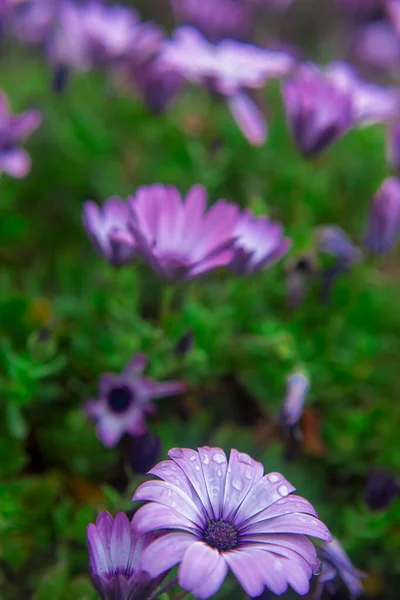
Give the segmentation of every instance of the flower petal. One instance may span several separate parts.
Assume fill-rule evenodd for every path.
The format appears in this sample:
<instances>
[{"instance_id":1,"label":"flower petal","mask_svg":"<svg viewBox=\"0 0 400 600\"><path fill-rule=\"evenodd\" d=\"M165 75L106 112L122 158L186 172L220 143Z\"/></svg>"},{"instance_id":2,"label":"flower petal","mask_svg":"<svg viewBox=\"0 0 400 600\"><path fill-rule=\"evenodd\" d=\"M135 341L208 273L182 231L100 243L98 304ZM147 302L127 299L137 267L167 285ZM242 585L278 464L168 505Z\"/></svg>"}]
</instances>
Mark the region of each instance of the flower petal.
<instances>
[{"instance_id":1,"label":"flower petal","mask_svg":"<svg viewBox=\"0 0 400 600\"><path fill-rule=\"evenodd\" d=\"M265 509L278 500L285 497L295 490L295 487L290 484L281 473L269 473L257 481L252 488L250 493L246 496L235 516L235 522L238 523L245 521L250 517Z\"/></svg>"},{"instance_id":2,"label":"flower petal","mask_svg":"<svg viewBox=\"0 0 400 600\"><path fill-rule=\"evenodd\" d=\"M291 513L269 519L262 520L252 525L247 526L241 533L242 538L251 541L252 534L287 533L301 534L308 535L328 541L332 539L329 531L325 525L319 520L313 516L296 513Z\"/></svg>"},{"instance_id":3,"label":"flower petal","mask_svg":"<svg viewBox=\"0 0 400 600\"><path fill-rule=\"evenodd\" d=\"M258 597L264 591L264 582L259 569L258 560L262 552L261 550L251 549L247 549L236 550L226 553L224 557L230 568L247 594L252 597Z\"/></svg>"},{"instance_id":4,"label":"flower petal","mask_svg":"<svg viewBox=\"0 0 400 600\"><path fill-rule=\"evenodd\" d=\"M228 98L228 104L231 114L245 137L250 144L254 146L260 146L265 143L267 136L267 123L265 117L254 101L246 93L240 92Z\"/></svg>"},{"instance_id":5,"label":"flower petal","mask_svg":"<svg viewBox=\"0 0 400 600\"><path fill-rule=\"evenodd\" d=\"M170 533L160 537L150 544L143 552L139 565L140 569L148 573L153 578L165 572L177 564L182 560L187 549L196 542L196 538L192 535L187 533Z\"/></svg>"},{"instance_id":6,"label":"flower petal","mask_svg":"<svg viewBox=\"0 0 400 600\"><path fill-rule=\"evenodd\" d=\"M194 523L171 508L152 502L141 507L135 514L132 521L132 525L134 532L138 535L159 529L178 529L192 533L197 533L198 529Z\"/></svg>"},{"instance_id":7,"label":"flower petal","mask_svg":"<svg viewBox=\"0 0 400 600\"><path fill-rule=\"evenodd\" d=\"M166 483L161 481L149 481L142 484L136 491L134 496L134 500L146 500L156 502L171 508L193 522L200 525L204 524L204 519L203 514L189 496L177 486L170 483Z\"/></svg>"},{"instance_id":8,"label":"flower petal","mask_svg":"<svg viewBox=\"0 0 400 600\"><path fill-rule=\"evenodd\" d=\"M87 529L87 542L89 550L89 557L91 569L93 573L99 576L106 576L109 571L110 566L108 561L108 557L101 537L95 525L90 523Z\"/></svg>"},{"instance_id":9,"label":"flower petal","mask_svg":"<svg viewBox=\"0 0 400 600\"><path fill-rule=\"evenodd\" d=\"M118 571L119 569L124 570L129 561L131 550L131 540L132 538L130 524L129 520L125 513L118 513L115 518L111 536L110 553L114 569Z\"/></svg>"},{"instance_id":10,"label":"flower petal","mask_svg":"<svg viewBox=\"0 0 400 600\"><path fill-rule=\"evenodd\" d=\"M252 547L258 547L262 549L270 546L287 548L295 552L304 558L313 570L313 573L317 571L320 564L314 544L304 535L292 534L253 534L249 542ZM271 549L271 551L280 552Z\"/></svg>"},{"instance_id":11,"label":"flower petal","mask_svg":"<svg viewBox=\"0 0 400 600\"><path fill-rule=\"evenodd\" d=\"M224 559L218 561L216 568L213 571L201 585L197 588L192 591L192 595L201 600L209 598L215 594L220 588L222 584L226 577L228 570L228 565Z\"/></svg>"},{"instance_id":12,"label":"flower petal","mask_svg":"<svg viewBox=\"0 0 400 600\"><path fill-rule=\"evenodd\" d=\"M198 452L190 449L184 449L174 448L169 451L168 455L183 471L195 490L208 515L212 520L213 516L213 512L207 489L207 488ZM224 452L216 447L214 453L226 458Z\"/></svg>"},{"instance_id":13,"label":"flower petal","mask_svg":"<svg viewBox=\"0 0 400 600\"><path fill-rule=\"evenodd\" d=\"M241 524L241 527L246 527L266 519L293 513L303 513L313 515L314 517L318 517L318 515L314 508L308 501L301 497L296 495L291 495L276 501L267 508L248 519L246 522Z\"/></svg>"},{"instance_id":14,"label":"flower petal","mask_svg":"<svg viewBox=\"0 0 400 600\"><path fill-rule=\"evenodd\" d=\"M201 464L205 482L213 513L213 518L216 520L220 520L222 513L225 486L225 480L227 472L227 461L222 462L222 453L220 458L217 463L213 458L215 454L215 448L203 447L198 449L201 460Z\"/></svg>"},{"instance_id":15,"label":"flower petal","mask_svg":"<svg viewBox=\"0 0 400 600\"><path fill-rule=\"evenodd\" d=\"M230 454L229 463L225 486L225 493L222 519L229 520L234 515L249 492L257 481L261 479L264 471L263 466L246 454L233 449ZM235 517L234 521L237 525L239 523Z\"/></svg>"},{"instance_id":16,"label":"flower petal","mask_svg":"<svg viewBox=\"0 0 400 600\"><path fill-rule=\"evenodd\" d=\"M200 589L203 585L216 570L216 580L214 584L219 581L222 583L222 575L228 571L222 567L219 563L224 562L224 558L217 550L212 548L200 540L191 545L186 551L178 572L178 581L180 586L184 589L190 592L196 589Z\"/></svg>"}]
</instances>

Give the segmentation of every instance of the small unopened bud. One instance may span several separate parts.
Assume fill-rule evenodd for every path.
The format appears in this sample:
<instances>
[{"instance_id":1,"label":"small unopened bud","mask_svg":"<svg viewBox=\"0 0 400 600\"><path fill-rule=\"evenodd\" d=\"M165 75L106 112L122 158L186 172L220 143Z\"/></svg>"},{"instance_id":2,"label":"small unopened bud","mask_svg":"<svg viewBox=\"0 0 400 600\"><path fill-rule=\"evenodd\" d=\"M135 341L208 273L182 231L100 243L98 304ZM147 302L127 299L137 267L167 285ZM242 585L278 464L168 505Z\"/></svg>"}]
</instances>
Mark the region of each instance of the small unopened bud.
<instances>
[{"instance_id":1,"label":"small unopened bud","mask_svg":"<svg viewBox=\"0 0 400 600\"><path fill-rule=\"evenodd\" d=\"M369 472L364 493L364 501L371 510L381 510L389 507L389 506L394 499L400 492L400 482L396 475L386 470L380 469L373 469Z\"/></svg>"}]
</instances>

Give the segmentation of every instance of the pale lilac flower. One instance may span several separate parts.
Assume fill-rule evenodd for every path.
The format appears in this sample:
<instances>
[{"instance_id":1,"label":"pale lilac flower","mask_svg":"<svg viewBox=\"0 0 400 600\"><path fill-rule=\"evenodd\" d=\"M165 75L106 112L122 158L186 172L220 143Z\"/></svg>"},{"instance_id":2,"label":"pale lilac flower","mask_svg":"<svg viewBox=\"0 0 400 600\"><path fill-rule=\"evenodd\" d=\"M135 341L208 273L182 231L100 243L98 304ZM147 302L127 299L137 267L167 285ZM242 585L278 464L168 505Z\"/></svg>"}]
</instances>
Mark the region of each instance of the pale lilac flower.
<instances>
[{"instance_id":1,"label":"pale lilac flower","mask_svg":"<svg viewBox=\"0 0 400 600\"><path fill-rule=\"evenodd\" d=\"M250 33L252 26L252 12L247 4L241 0L203 0L200 2L197 0L172 0L172 6L175 18L179 24L187 24L193 26L209 39L215 41L225 38L241 38L245 37Z\"/></svg>"},{"instance_id":2,"label":"pale lilac flower","mask_svg":"<svg viewBox=\"0 0 400 600\"><path fill-rule=\"evenodd\" d=\"M398 122L388 127L387 133L386 144L386 148L387 160L391 168L398 174L400 174L400 122Z\"/></svg>"},{"instance_id":3,"label":"pale lilac flower","mask_svg":"<svg viewBox=\"0 0 400 600\"><path fill-rule=\"evenodd\" d=\"M147 358L141 354L137 354L120 375L108 373L103 374L99 381L99 398L87 402L84 407L87 415L96 420L96 428L98 436L105 446L111 447L117 444L125 432L136 437L143 435L147 432L146 416L155 412L155 407L152 401L156 399L183 393L185 385L179 381L170 381L159 383L141 375L147 363Z\"/></svg>"},{"instance_id":4,"label":"pale lilac flower","mask_svg":"<svg viewBox=\"0 0 400 600\"><path fill-rule=\"evenodd\" d=\"M354 55L365 64L373 68L380 69L384 69L393 72L397 71L400 60L400 40L390 23L385 20L365 25L358 30L355 34L351 48Z\"/></svg>"},{"instance_id":5,"label":"pale lilac flower","mask_svg":"<svg viewBox=\"0 0 400 600\"><path fill-rule=\"evenodd\" d=\"M249 89L260 89L264 87L268 79L283 77L294 67L294 59L286 52L269 50L233 40L225 39L215 45L210 43L194 27L182 26L175 31L172 39L165 41L162 48L161 61L165 68L176 70L189 81L208 86L214 91L228 99L228 105L241 130L250 143L258 146L265 141L267 130L264 117L248 93Z\"/></svg>"},{"instance_id":6,"label":"pale lilac flower","mask_svg":"<svg viewBox=\"0 0 400 600\"><path fill-rule=\"evenodd\" d=\"M370 212L367 230L364 243L368 250L375 254L382 254L391 250L395 243L400 230L400 179L393 177L389 177L384 180L376 194L373 200Z\"/></svg>"},{"instance_id":7,"label":"pale lilac flower","mask_svg":"<svg viewBox=\"0 0 400 600\"><path fill-rule=\"evenodd\" d=\"M143 552L154 539L155 535L151 533L141 536L137 536L133 533L130 521L125 513L118 513L114 519L108 512L102 512L97 516L96 525L90 523L87 528L87 541L89 556L89 571L92 583L102 600L147 600L151 593L155 591L162 581L166 574L161 574L155 579L151 579L149 575L139 569L139 563Z\"/></svg>"},{"instance_id":8,"label":"pale lilac flower","mask_svg":"<svg viewBox=\"0 0 400 600\"><path fill-rule=\"evenodd\" d=\"M400 94L398 89L394 88L385 87L362 80L348 63L338 61L330 64L324 71L336 88L350 95L352 104L352 118L353 126L364 126L376 123L383 123L392 121L399 116L400 108Z\"/></svg>"},{"instance_id":9,"label":"pale lilac flower","mask_svg":"<svg viewBox=\"0 0 400 600\"><path fill-rule=\"evenodd\" d=\"M6 95L0 89L0 177L3 172L15 178L23 178L29 173L31 165L31 161L27 152L20 146L22 142L34 132L39 126L42 119L40 113L35 110L28 110L18 115L11 114Z\"/></svg>"},{"instance_id":10,"label":"pale lilac flower","mask_svg":"<svg viewBox=\"0 0 400 600\"><path fill-rule=\"evenodd\" d=\"M230 267L236 273L242 275L248 275L270 266L282 258L287 252L291 245L291 241L287 238L283 238L283 227L278 223L272 222L266 216L259 217L255 217L250 210L246 210L240 215L240 219L234 230L235 241L233 246L235 254Z\"/></svg>"},{"instance_id":11,"label":"pale lilac flower","mask_svg":"<svg viewBox=\"0 0 400 600\"><path fill-rule=\"evenodd\" d=\"M239 217L239 208L221 199L207 211L207 192L201 185L193 186L183 200L176 187L156 184L149 186L143 186L138 189L135 196L129 200L134 218L130 222L131 232L136 241L138 251L154 271L169 281L188 280L205 274L220 267L226 266L231 262L233 255L232 245L234 237L233 231Z\"/></svg>"},{"instance_id":12,"label":"pale lilac flower","mask_svg":"<svg viewBox=\"0 0 400 600\"><path fill-rule=\"evenodd\" d=\"M179 585L199 599L209 598L219 590L230 568L248 595L258 597L266 587L276 594L283 594L290 584L301 596L308 592L310 579L319 566L314 546L305 535L309 535L329 541L331 537L325 525L317 519L316 512L310 503L301 497L288 495L296 489L279 473L270 473L263 477L264 467L246 454L232 449L229 460L220 448L203 447L196 451L189 449L171 449L168 454L171 459L158 464L149 472L162 480L145 482L135 491L134 500L150 501L137 511L132 521L135 533L142 534L155 530L172 530L149 546L143 554L140 567L154 577L180 563L178 574Z\"/></svg>"},{"instance_id":13,"label":"pale lilac flower","mask_svg":"<svg viewBox=\"0 0 400 600\"><path fill-rule=\"evenodd\" d=\"M329 80L327 76L314 65L302 65L294 76L282 84L282 91L287 120L296 144L305 155L316 155L347 132L352 123L352 100L349 93L338 88Z\"/></svg>"},{"instance_id":14,"label":"pale lilac flower","mask_svg":"<svg viewBox=\"0 0 400 600\"><path fill-rule=\"evenodd\" d=\"M328 584L328 589L334 590L334 586L331 582L338 576L341 578L347 587L353 600L359 597L363 592L363 588L360 579L366 575L354 567L339 541L335 538L329 543L322 543L318 553L322 563L322 572L318 579L318 586L323 588L325 584Z\"/></svg>"},{"instance_id":15,"label":"pale lilac flower","mask_svg":"<svg viewBox=\"0 0 400 600\"><path fill-rule=\"evenodd\" d=\"M100 253L108 262L114 266L121 266L132 262L135 257L136 252L134 239L130 236L129 243L120 240L117 236L122 233L129 237L129 229L128 224L130 216L130 211L127 202L118 197L110 197L100 208L94 201L88 201L84 203L83 212L83 224L93 244Z\"/></svg>"},{"instance_id":16,"label":"pale lilac flower","mask_svg":"<svg viewBox=\"0 0 400 600\"><path fill-rule=\"evenodd\" d=\"M287 377L286 394L281 410L280 417L280 421L283 427L286 431L290 430L294 432L297 438L299 435L299 424L303 413L304 405L310 385L308 377L303 372L296 372Z\"/></svg>"}]
</instances>

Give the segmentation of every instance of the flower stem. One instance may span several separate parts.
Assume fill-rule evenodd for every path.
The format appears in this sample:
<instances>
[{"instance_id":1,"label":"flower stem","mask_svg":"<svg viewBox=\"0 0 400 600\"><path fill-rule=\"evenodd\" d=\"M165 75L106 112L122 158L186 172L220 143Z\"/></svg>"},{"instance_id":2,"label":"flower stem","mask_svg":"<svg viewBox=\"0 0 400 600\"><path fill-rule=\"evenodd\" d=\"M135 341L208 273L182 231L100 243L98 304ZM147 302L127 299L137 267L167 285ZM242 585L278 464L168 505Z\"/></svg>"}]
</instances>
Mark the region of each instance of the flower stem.
<instances>
[{"instance_id":1,"label":"flower stem","mask_svg":"<svg viewBox=\"0 0 400 600\"><path fill-rule=\"evenodd\" d=\"M173 296L174 290L174 286L167 284L165 284L162 290L160 308L159 321L159 325L161 329L165 330L167 323L171 310L171 304Z\"/></svg>"},{"instance_id":2,"label":"flower stem","mask_svg":"<svg viewBox=\"0 0 400 600\"><path fill-rule=\"evenodd\" d=\"M158 588L158 590L151 595L149 596L148 600L154 600L160 596L168 590L177 583L178 578L176 577L170 580L162 585L162 586Z\"/></svg>"}]
</instances>

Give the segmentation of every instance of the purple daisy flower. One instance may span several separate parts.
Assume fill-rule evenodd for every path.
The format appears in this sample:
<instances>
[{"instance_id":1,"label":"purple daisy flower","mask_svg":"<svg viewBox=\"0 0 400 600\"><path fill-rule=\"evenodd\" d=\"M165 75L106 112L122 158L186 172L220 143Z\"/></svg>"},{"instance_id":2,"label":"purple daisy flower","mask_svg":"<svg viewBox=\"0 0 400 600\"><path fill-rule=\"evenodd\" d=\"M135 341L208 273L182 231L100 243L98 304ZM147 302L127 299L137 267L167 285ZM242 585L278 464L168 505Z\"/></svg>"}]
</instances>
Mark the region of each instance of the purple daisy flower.
<instances>
[{"instance_id":1,"label":"purple daisy flower","mask_svg":"<svg viewBox=\"0 0 400 600\"><path fill-rule=\"evenodd\" d=\"M230 266L235 273L242 275L248 275L267 267L276 262L285 255L291 246L291 241L287 238L283 238L282 225L270 221L266 216L256 217L248 209L241 214L239 222L234 230L235 241L233 246L235 253L233 261Z\"/></svg>"},{"instance_id":2,"label":"purple daisy flower","mask_svg":"<svg viewBox=\"0 0 400 600\"><path fill-rule=\"evenodd\" d=\"M364 241L365 245L369 251L375 254L383 254L389 252L394 246L400 230L400 179L393 177L389 177L383 181L373 200L368 222L367 232Z\"/></svg>"},{"instance_id":3,"label":"purple daisy flower","mask_svg":"<svg viewBox=\"0 0 400 600\"><path fill-rule=\"evenodd\" d=\"M179 381L155 382L149 378L141 375L147 364L147 358L142 354L137 354L120 375L108 373L101 375L99 383L99 395L97 399L88 401L84 407L85 413L96 421L97 436L106 447L114 447L125 433L135 436L142 436L147 432L146 416L155 412L155 407L152 401L157 399L182 393L185 388L184 383Z\"/></svg>"},{"instance_id":4,"label":"purple daisy flower","mask_svg":"<svg viewBox=\"0 0 400 600\"><path fill-rule=\"evenodd\" d=\"M160 574L156 579L151 579L149 575L139 569L139 564L142 553L155 538L154 534L150 533L142 536L137 536L133 533L130 521L125 513L118 513L115 519L107 512L103 512L98 515L96 525L89 523L87 530L87 542L89 554L89 571L92 583L102 600L147 600L150 595L161 583L166 574Z\"/></svg>"},{"instance_id":5,"label":"purple daisy flower","mask_svg":"<svg viewBox=\"0 0 400 600\"><path fill-rule=\"evenodd\" d=\"M318 579L318 585L320 595L325 585L328 584L328 590L334 590L334 586L331 582L338 576L342 579L349 591L352 599L358 598L363 592L363 588L360 579L366 576L363 572L355 568L338 540L335 538L329 543L322 543L318 553L322 563L322 572Z\"/></svg>"},{"instance_id":6,"label":"purple daisy flower","mask_svg":"<svg viewBox=\"0 0 400 600\"><path fill-rule=\"evenodd\" d=\"M203 447L196 451L189 449L173 449L167 454L171 459L158 464L149 472L162 480L145 482L135 491L134 499L151 501L136 512L131 524L136 534L142 534L155 530L173 530L152 543L142 555L140 567L154 577L180 563L178 574L179 585L199 599L209 598L219 590L230 568L250 597L258 597L266 587L276 594L283 594L290 584L301 596L308 592L310 579L319 566L315 548L306 535L311 535L328 541L332 538L325 525L317 519L316 512L310 503L301 497L288 495L296 489L279 473L270 473L263 477L263 466L245 454L232 449L229 460L220 448Z\"/></svg>"},{"instance_id":7,"label":"purple daisy flower","mask_svg":"<svg viewBox=\"0 0 400 600\"><path fill-rule=\"evenodd\" d=\"M115 267L131 263L135 257L136 252L134 239L130 236L128 224L130 216L130 210L128 204L119 197L111 197L105 202L101 208L93 201L88 201L84 203L83 212L83 224L93 244L104 258ZM128 237L129 243L118 238L117 234L123 234Z\"/></svg>"},{"instance_id":8,"label":"purple daisy flower","mask_svg":"<svg viewBox=\"0 0 400 600\"><path fill-rule=\"evenodd\" d=\"M288 123L295 141L302 153L308 156L317 154L345 134L348 130L352 123L352 100L349 92L338 88L327 76L314 65L302 65L296 75L283 83L282 88L283 99Z\"/></svg>"},{"instance_id":9,"label":"purple daisy flower","mask_svg":"<svg viewBox=\"0 0 400 600\"><path fill-rule=\"evenodd\" d=\"M6 95L0 90L0 177L3 172L15 178L23 178L29 173L31 165L30 155L19 145L33 132L39 127L42 119L40 113L35 110L28 110L18 115L14 115L11 113Z\"/></svg>"},{"instance_id":10,"label":"purple daisy flower","mask_svg":"<svg viewBox=\"0 0 400 600\"><path fill-rule=\"evenodd\" d=\"M205 188L199 185L192 186L183 201L176 187L156 184L149 186L143 186L138 189L135 196L129 200L134 218L130 222L131 232L135 239L138 250L154 271L169 281L187 280L197 277L217 268L228 265L233 257L232 245L234 237L233 231L239 217L239 211L236 206L220 199L206 212L207 194Z\"/></svg>"}]
</instances>

